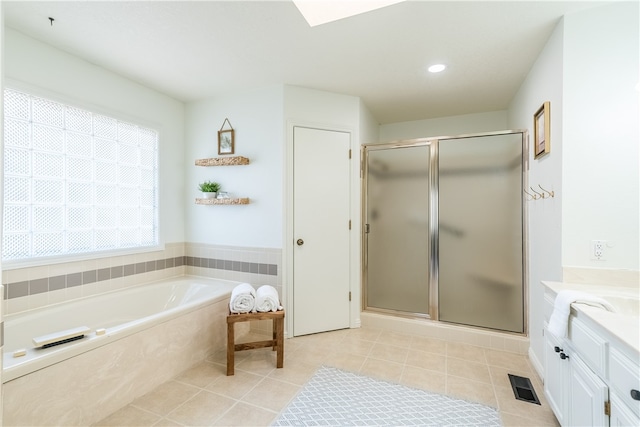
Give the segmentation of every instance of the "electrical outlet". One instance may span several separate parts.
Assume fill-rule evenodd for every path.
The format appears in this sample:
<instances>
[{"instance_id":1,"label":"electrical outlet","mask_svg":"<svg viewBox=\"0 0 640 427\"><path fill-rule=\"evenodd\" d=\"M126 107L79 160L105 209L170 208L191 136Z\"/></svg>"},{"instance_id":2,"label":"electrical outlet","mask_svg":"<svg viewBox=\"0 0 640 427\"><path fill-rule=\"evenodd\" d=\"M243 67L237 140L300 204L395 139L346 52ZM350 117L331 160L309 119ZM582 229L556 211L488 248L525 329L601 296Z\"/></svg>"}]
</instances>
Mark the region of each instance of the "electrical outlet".
<instances>
[{"instance_id":1,"label":"electrical outlet","mask_svg":"<svg viewBox=\"0 0 640 427\"><path fill-rule=\"evenodd\" d=\"M602 240L592 240L591 243L591 259L600 261L605 260L605 255L606 241Z\"/></svg>"}]
</instances>

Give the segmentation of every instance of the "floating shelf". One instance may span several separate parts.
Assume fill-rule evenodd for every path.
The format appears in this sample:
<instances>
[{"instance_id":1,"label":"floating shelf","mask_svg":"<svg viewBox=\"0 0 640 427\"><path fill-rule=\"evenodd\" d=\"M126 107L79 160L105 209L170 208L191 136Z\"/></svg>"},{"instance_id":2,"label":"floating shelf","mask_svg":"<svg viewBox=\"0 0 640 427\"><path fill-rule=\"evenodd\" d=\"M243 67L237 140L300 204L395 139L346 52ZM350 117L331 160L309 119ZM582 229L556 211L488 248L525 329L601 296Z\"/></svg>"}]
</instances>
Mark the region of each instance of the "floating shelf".
<instances>
[{"instance_id":1,"label":"floating shelf","mask_svg":"<svg viewBox=\"0 0 640 427\"><path fill-rule=\"evenodd\" d=\"M222 157L202 159L195 159L195 166L223 166L244 165L248 165L250 161L248 158L240 156L235 156L231 157Z\"/></svg>"},{"instance_id":2,"label":"floating shelf","mask_svg":"<svg viewBox=\"0 0 640 427\"><path fill-rule=\"evenodd\" d=\"M216 199L196 198L195 204L206 205L242 205L249 204L249 198L238 198L220 199Z\"/></svg>"}]
</instances>

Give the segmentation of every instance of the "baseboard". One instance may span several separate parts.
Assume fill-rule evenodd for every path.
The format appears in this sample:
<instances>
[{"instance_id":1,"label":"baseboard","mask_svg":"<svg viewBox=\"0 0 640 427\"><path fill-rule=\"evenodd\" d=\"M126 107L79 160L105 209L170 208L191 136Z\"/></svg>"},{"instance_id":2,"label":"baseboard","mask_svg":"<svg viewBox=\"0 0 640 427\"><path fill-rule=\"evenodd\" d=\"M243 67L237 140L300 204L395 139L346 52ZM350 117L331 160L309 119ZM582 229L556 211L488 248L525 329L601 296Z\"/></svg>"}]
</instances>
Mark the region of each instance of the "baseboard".
<instances>
[{"instance_id":1,"label":"baseboard","mask_svg":"<svg viewBox=\"0 0 640 427\"><path fill-rule=\"evenodd\" d=\"M543 384L544 383L543 378L544 380L544 368L543 364L539 361L535 353L532 348L531 346L528 351L528 354L529 360L539 377L539 378Z\"/></svg>"}]
</instances>

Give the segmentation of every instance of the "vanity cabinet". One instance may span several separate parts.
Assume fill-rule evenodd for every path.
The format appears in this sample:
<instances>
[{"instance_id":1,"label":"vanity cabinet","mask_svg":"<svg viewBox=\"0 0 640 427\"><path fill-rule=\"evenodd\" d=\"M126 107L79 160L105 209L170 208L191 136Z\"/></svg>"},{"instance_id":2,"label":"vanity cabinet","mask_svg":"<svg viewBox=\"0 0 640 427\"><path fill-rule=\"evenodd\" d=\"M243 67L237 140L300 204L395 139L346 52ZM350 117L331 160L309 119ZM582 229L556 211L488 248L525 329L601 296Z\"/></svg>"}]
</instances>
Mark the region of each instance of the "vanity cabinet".
<instances>
[{"instance_id":1,"label":"vanity cabinet","mask_svg":"<svg viewBox=\"0 0 640 427\"><path fill-rule=\"evenodd\" d=\"M549 332L546 328L553 305L555 294L547 293L545 297L544 364L544 394L559 423L563 426L640 426L640 401L636 400L635 390L640 389L640 371L637 354L631 349L624 348L612 334L579 311L573 310L569 320L567 338L559 339Z\"/></svg>"},{"instance_id":2,"label":"vanity cabinet","mask_svg":"<svg viewBox=\"0 0 640 427\"><path fill-rule=\"evenodd\" d=\"M609 405L608 386L583 360L580 353L572 346L570 340L559 340L545 329L545 366L544 393L557 419L562 426L607 426L609 417L607 406Z\"/></svg>"}]
</instances>

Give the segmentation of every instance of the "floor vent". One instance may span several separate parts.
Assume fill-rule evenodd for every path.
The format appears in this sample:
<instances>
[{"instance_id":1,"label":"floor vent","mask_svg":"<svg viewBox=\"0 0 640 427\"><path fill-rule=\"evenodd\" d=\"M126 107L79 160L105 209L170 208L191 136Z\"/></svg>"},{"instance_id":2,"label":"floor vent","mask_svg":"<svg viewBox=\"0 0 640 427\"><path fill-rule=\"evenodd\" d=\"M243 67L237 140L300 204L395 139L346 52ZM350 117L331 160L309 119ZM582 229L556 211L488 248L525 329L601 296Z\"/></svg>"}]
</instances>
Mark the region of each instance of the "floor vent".
<instances>
[{"instance_id":1,"label":"floor vent","mask_svg":"<svg viewBox=\"0 0 640 427\"><path fill-rule=\"evenodd\" d=\"M516 399L540 405L540 402L537 396L533 386L529 378L522 377L508 374L509 379Z\"/></svg>"}]
</instances>

